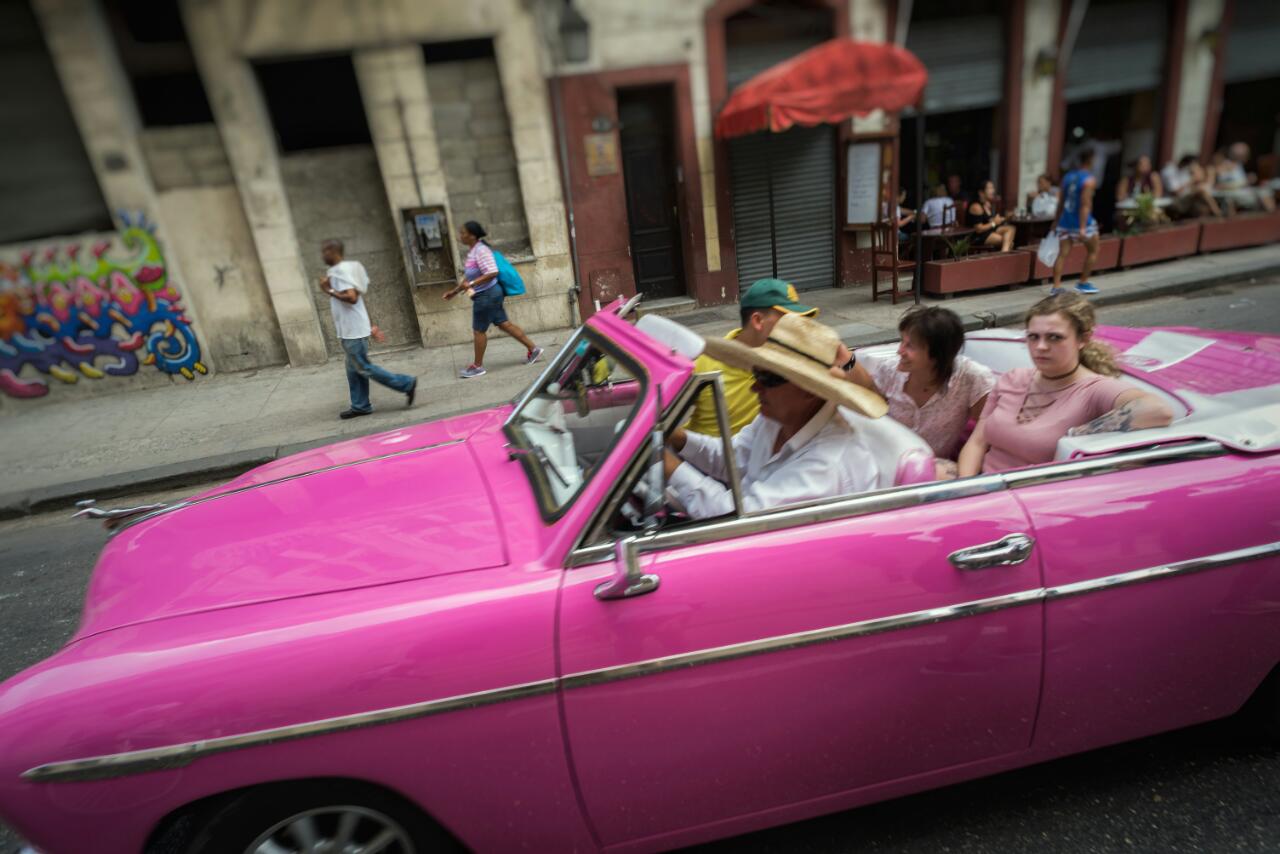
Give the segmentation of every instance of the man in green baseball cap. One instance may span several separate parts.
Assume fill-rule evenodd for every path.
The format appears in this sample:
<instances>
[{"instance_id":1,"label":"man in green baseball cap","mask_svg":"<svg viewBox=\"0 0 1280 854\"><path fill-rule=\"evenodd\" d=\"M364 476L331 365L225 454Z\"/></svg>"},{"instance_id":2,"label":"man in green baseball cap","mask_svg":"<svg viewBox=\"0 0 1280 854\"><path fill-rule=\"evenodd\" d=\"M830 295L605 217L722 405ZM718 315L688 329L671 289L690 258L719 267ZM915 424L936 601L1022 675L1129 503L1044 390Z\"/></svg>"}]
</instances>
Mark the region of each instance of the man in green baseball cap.
<instances>
[{"instance_id":1,"label":"man in green baseball cap","mask_svg":"<svg viewBox=\"0 0 1280 854\"><path fill-rule=\"evenodd\" d=\"M765 343L778 319L787 313L813 317L818 314L818 309L801 303L794 285L775 278L764 278L756 281L739 296L741 327L730 332L725 337L751 347L759 347ZM752 390L754 378L751 372L730 366L704 354L695 361L696 370L700 372L721 371L729 417L731 433L735 434L759 414L759 398ZM713 399L707 394L701 394L696 402L688 429L696 433L718 436L719 430Z\"/></svg>"},{"instance_id":2,"label":"man in green baseball cap","mask_svg":"<svg viewBox=\"0 0 1280 854\"><path fill-rule=\"evenodd\" d=\"M755 281L740 297L740 306L743 311L743 330L748 326L747 310L760 311L775 310L780 313L789 313L812 317L817 315L818 309L800 303L796 288L791 284L775 278L766 278ZM773 315L769 323L770 329L780 315ZM763 333L762 339L767 338L769 329Z\"/></svg>"}]
</instances>

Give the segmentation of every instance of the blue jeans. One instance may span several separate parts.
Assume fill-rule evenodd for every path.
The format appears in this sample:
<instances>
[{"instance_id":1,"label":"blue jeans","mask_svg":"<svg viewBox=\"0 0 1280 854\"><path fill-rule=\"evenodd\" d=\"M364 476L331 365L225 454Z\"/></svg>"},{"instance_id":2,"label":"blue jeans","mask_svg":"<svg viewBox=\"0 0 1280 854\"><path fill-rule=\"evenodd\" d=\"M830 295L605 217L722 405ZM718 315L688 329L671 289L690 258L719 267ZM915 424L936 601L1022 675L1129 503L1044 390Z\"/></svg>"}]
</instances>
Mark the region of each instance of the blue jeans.
<instances>
[{"instance_id":1,"label":"blue jeans","mask_svg":"<svg viewBox=\"0 0 1280 854\"><path fill-rule=\"evenodd\" d=\"M397 392L407 393L414 384L415 378L408 375L393 373L371 362L368 355L368 338L359 339L340 339L345 354L345 364L350 396L351 409L366 412L373 410L369 397L369 380L371 379Z\"/></svg>"}]
</instances>

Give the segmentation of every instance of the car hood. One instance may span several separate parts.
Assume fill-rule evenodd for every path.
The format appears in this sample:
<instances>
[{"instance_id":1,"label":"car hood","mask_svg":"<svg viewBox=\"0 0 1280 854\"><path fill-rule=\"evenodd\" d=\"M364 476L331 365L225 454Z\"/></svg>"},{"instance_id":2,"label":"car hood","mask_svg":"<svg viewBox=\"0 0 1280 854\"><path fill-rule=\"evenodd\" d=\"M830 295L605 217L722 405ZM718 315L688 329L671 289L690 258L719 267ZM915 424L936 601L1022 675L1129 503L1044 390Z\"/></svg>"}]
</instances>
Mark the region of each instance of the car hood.
<instances>
[{"instance_id":1,"label":"car hood","mask_svg":"<svg viewBox=\"0 0 1280 854\"><path fill-rule=\"evenodd\" d=\"M501 412L489 412L366 437L284 458L124 528L110 540L99 559L87 593L83 619L76 639L130 624L217 609L365 587L501 565L506 561L500 527L485 479L467 442L467 436L499 419Z\"/></svg>"}]
</instances>

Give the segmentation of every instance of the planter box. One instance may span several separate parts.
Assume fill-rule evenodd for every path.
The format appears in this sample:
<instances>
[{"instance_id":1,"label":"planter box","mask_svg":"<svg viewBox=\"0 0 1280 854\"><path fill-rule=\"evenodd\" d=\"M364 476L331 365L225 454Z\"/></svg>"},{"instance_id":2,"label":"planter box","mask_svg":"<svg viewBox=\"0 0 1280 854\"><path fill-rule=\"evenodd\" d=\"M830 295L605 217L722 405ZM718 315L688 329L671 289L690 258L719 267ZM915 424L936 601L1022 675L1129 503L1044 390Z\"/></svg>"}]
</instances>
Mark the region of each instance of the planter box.
<instances>
[{"instance_id":1,"label":"planter box","mask_svg":"<svg viewBox=\"0 0 1280 854\"><path fill-rule=\"evenodd\" d=\"M1141 264L1150 263L1195 254L1199 245L1201 223L1193 222L1160 228L1134 235L1124 237L1122 241L1120 265L1125 268Z\"/></svg>"},{"instance_id":2,"label":"planter box","mask_svg":"<svg viewBox=\"0 0 1280 854\"><path fill-rule=\"evenodd\" d=\"M1253 214L1243 214L1224 220L1207 220L1203 222L1199 246L1199 251L1203 253L1220 250L1267 244L1280 241L1280 213L1257 213Z\"/></svg>"},{"instance_id":3,"label":"planter box","mask_svg":"<svg viewBox=\"0 0 1280 854\"><path fill-rule=\"evenodd\" d=\"M1098 255L1093 272L1112 269L1119 266L1121 250L1122 238L1112 235L1101 237ZM1082 272L1086 251L1085 245L1073 240L1063 271L1064 276L1077 275ZM1052 278L1053 270L1041 263L1037 257L1033 256L1033 265L1032 280L1043 280Z\"/></svg>"},{"instance_id":4,"label":"planter box","mask_svg":"<svg viewBox=\"0 0 1280 854\"><path fill-rule=\"evenodd\" d=\"M1033 254L1022 250L1014 250L1007 253L986 253L954 260L925 262L922 286L926 292L941 295L1025 283L1029 280Z\"/></svg>"}]
</instances>

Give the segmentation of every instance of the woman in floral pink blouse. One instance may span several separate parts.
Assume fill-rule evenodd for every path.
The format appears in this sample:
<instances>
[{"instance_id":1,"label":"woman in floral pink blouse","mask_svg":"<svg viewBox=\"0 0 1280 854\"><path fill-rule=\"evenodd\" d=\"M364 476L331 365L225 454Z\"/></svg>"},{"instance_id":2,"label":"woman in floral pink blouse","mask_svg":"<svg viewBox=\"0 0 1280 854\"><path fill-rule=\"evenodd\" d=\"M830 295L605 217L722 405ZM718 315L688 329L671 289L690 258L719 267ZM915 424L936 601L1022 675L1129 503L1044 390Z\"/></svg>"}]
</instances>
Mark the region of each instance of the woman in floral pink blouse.
<instances>
[{"instance_id":1,"label":"woman in floral pink blouse","mask_svg":"<svg viewBox=\"0 0 1280 854\"><path fill-rule=\"evenodd\" d=\"M895 358L866 357L855 366L850 379L881 394L889 403L889 416L913 430L928 443L939 460L954 460L961 448L966 427L971 419L976 421L995 382L994 376L988 368L959 354L965 339L962 322L954 312L941 307L917 306L907 311L899 321L900 342Z\"/></svg>"}]
</instances>

